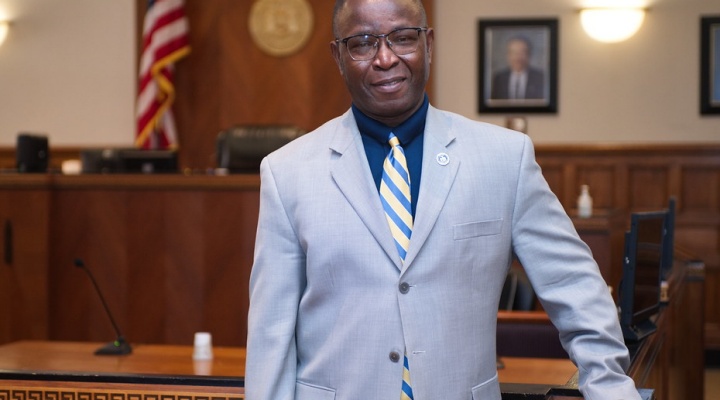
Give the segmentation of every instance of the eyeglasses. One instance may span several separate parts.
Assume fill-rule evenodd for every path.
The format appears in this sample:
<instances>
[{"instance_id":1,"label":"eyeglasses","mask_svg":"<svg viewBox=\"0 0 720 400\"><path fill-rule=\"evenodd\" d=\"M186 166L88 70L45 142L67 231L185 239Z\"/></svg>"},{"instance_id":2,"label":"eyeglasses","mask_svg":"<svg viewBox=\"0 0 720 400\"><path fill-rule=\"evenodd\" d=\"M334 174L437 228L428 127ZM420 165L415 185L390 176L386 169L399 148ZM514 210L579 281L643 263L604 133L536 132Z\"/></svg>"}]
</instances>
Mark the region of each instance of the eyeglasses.
<instances>
[{"instance_id":1,"label":"eyeglasses","mask_svg":"<svg viewBox=\"0 0 720 400\"><path fill-rule=\"evenodd\" d=\"M350 36L343 39L336 39L335 43L344 43L351 58L356 61L365 61L373 59L377 54L380 44L380 39L384 37L388 46L397 56L406 55L415 52L418 48L420 32L427 31L429 28L417 27L397 28L389 33L379 35L366 33Z\"/></svg>"}]
</instances>

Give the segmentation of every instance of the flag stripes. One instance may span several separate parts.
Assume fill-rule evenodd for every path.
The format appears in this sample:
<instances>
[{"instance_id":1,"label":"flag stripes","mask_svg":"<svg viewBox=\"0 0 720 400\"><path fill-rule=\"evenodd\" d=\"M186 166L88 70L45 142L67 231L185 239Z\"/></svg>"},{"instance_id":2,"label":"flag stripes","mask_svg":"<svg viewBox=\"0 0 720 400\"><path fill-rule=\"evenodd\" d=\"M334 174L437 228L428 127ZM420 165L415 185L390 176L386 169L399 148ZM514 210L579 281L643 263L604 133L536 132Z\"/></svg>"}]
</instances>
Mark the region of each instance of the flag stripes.
<instances>
[{"instance_id":1,"label":"flag stripes","mask_svg":"<svg viewBox=\"0 0 720 400\"><path fill-rule=\"evenodd\" d=\"M137 102L137 129L135 147L164 149L177 146L177 136L171 108L175 95L173 80L173 63L190 53L189 38L189 27L185 14L183 0L155 0L150 3L144 19L143 32L143 50L141 55L139 71L139 86Z\"/></svg>"}]
</instances>

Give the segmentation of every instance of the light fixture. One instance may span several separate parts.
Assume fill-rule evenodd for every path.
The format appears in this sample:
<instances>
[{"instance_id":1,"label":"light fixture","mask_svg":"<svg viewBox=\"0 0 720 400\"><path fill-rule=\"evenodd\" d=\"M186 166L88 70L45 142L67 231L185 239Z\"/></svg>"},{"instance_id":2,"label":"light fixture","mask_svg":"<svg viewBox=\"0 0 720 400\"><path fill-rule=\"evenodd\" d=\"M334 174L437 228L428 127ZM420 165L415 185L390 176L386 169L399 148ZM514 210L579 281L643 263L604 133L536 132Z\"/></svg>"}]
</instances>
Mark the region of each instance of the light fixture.
<instances>
[{"instance_id":1,"label":"light fixture","mask_svg":"<svg viewBox=\"0 0 720 400\"><path fill-rule=\"evenodd\" d=\"M609 7L607 8L592 8L584 9L580 11L581 24L588 35L594 39L603 42L618 42L623 41L633 36L640 28L643 22L645 15L645 10L641 8L624 8L620 7L616 8Z\"/></svg>"},{"instance_id":2,"label":"light fixture","mask_svg":"<svg viewBox=\"0 0 720 400\"><path fill-rule=\"evenodd\" d=\"M0 21L0 45L2 45L6 38L9 29L10 23L7 21Z\"/></svg>"}]
</instances>

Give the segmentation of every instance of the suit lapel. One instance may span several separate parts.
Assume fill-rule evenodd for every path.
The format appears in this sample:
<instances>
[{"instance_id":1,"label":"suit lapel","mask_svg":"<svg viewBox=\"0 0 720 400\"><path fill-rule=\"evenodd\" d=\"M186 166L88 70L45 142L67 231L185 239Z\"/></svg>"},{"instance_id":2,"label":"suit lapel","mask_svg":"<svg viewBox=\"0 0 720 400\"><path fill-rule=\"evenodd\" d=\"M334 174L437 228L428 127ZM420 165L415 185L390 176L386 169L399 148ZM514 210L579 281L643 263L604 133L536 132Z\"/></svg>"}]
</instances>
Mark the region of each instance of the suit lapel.
<instances>
[{"instance_id":1,"label":"suit lapel","mask_svg":"<svg viewBox=\"0 0 720 400\"><path fill-rule=\"evenodd\" d=\"M330 146L335 155L331 169L332 176L338 187L375 239L399 269L401 268L398 252L388 226L377 189L372 179L359 132L352 113L348 111L342 119L341 126L336 133Z\"/></svg>"},{"instance_id":2,"label":"suit lapel","mask_svg":"<svg viewBox=\"0 0 720 400\"><path fill-rule=\"evenodd\" d=\"M451 126L446 120L444 115L431 106L428 113L424 137L421 185L412 235L408 252L405 259L404 270L409 267L427 239L435 224L449 193L455 178L461 161L457 153L451 151L450 144L456 139Z\"/></svg>"}]
</instances>

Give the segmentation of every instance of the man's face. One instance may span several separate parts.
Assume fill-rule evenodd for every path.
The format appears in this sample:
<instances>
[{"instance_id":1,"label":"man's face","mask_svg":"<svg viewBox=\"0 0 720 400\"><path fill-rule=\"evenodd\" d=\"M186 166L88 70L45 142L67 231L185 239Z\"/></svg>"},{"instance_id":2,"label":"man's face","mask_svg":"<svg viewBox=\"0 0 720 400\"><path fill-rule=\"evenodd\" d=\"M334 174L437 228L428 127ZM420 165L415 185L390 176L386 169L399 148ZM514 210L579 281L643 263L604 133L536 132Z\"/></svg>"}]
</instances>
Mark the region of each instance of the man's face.
<instances>
[{"instance_id":1,"label":"man's face","mask_svg":"<svg viewBox=\"0 0 720 400\"><path fill-rule=\"evenodd\" d=\"M331 41L331 51L351 95L354 104L365 114L390 126L395 126L404 121L416 111L423 102L425 89L429 76L433 38L432 29L420 34L419 45L415 52L398 57L387 45L384 39L380 40L377 54L373 59L365 61L356 61L351 58L344 44ZM348 0L344 7L337 16L337 29L340 39L361 33L386 34L398 28L423 26L421 14L412 0Z\"/></svg>"},{"instance_id":2,"label":"man's face","mask_svg":"<svg viewBox=\"0 0 720 400\"><path fill-rule=\"evenodd\" d=\"M520 72L526 69L529 63L529 50L528 46L524 41L520 40L513 40L508 43L507 54L508 63L511 69L514 71Z\"/></svg>"}]
</instances>

